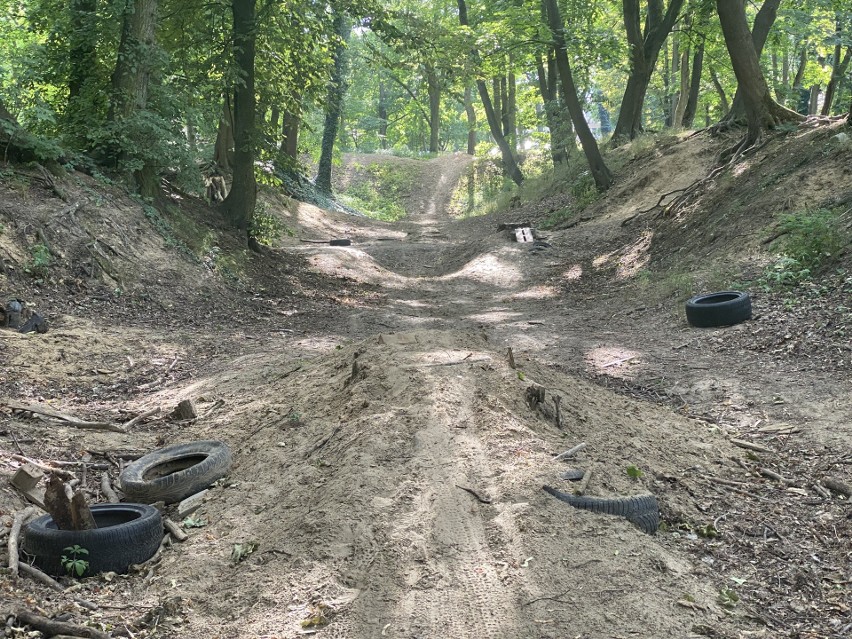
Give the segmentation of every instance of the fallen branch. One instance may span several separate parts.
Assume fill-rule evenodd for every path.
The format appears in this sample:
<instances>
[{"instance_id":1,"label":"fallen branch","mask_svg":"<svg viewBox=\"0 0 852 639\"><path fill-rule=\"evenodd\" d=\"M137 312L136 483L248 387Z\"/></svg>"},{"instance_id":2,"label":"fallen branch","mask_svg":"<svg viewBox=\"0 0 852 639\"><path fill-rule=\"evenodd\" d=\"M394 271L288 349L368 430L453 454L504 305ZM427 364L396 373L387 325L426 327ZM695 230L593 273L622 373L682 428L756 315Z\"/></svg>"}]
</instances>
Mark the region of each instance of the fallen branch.
<instances>
[{"instance_id":1,"label":"fallen branch","mask_svg":"<svg viewBox=\"0 0 852 639\"><path fill-rule=\"evenodd\" d=\"M831 478L826 478L822 480L822 484L827 488L841 494L846 496L848 498L852 498L852 487L838 480Z\"/></svg>"},{"instance_id":2,"label":"fallen branch","mask_svg":"<svg viewBox=\"0 0 852 639\"><path fill-rule=\"evenodd\" d=\"M625 357L615 360L603 365L601 368L604 369L616 366L631 361L629 360L637 359L638 356L628 356L630 357Z\"/></svg>"},{"instance_id":3,"label":"fallen branch","mask_svg":"<svg viewBox=\"0 0 852 639\"><path fill-rule=\"evenodd\" d=\"M824 487L820 483L815 483L812 487L819 495L825 499L831 499L831 493Z\"/></svg>"},{"instance_id":4,"label":"fallen branch","mask_svg":"<svg viewBox=\"0 0 852 639\"><path fill-rule=\"evenodd\" d=\"M3 404L14 411L19 411L42 415L56 419L65 424L82 429L108 430L116 432L124 433L124 430L118 425L111 422L95 422L83 420L77 418L40 405L25 404L9 401L2 401Z\"/></svg>"},{"instance_id":5,"label":"fallen branch","mask_svg":"<svg viewBox=\"0 0 852 639\"><path fill-rule=\"evenodd\" d=\"M578 487L575 489L574 494L580 496L584 494L588 486L592 472L591 469L587 469L584 474Z\"/></svg>"},{"instance_id":6,"label":"fallen branch","mask_svg":"<svg viewBox=\"0 0 852 639\"><path fill-rule=\"evenodd\" d=\"M795 485L797 482L794 480L786 478L776 472L766 468L760 468L759 473L764 476L775 480L787 485Z\"/></svg>"},{"instance_id":7,"label":"fallen branch","mask_svg":"<svg viewBox=\"0 0 852 639\"><path fill-rule=\"evenodd\" d=\"M163 521L163 525L168 532L171 533L175 540L179 542L182 542L188 539L188 534L181 529L178 524L169 518L165 518Z\"/></svg>"},{"instance_id":8,"label":"fallen branch","mask_svg":"<svg viewBox=\"0 0 852 639\"><path fill-rule=\"evenodd\" d=\"M586 448L587 444L583 442L564 452L554 457L552 461L560 461L571 458L577 453L581 451Z\"/></svg>"},{"instance_id":9,"label":"fallen branch","mask_svg":"<svg viewBox=\"0 0 852 639\"><path fill-rule=\"evenodd\" d=\"M21 531L24 523L38 512L36 508L31 506L21 511L15 513L8 541L8 559L9 569L13 577L17 577L19 573L19 555L18 544Z\"/></svg>"},{"instance_id":10,"label":"fallen branch","mask_svg":"<svg viewBox=\"0 0 852 639\"><path fill-rule=\"evenodd\" d=\"M120 499L112 487L108 473L104 472L101 477L101 481L100 485L102 493L109 503L119 503Z\"/></svg>"},{"instance_id":11,"label":"fallen branch","mask_svg":"<svg viewBox=\"0 0 852 639\"><path fill-rule=\"evenodd\" d=\"M733 438L731 438L730 441L735 446L757 452L766 453L774 453L774 451L764 446L747 441Z\"/></svg>"},{"instance_id":12,"label":"fallen branch","mask_svg":"<svg viewBox=\"0 0 852 639\"><path fill-rule=\"evenodd\" d=\"M475 497L479 502L486 504L492 504L492 499L485 497L481 496L478 492L468 487L460 485L456 485L456 487L469 493Z\"/></svg>"},{"instance_id":13,"label":"fallen branch","mask_svg":"<svg viewBox=\"0 0 852 639\"><path fill-rule=\"evenodd\" d=\"M88 639L110 639L108 634L90 627L52 620L25 610L11 611L8 616L13 616L22 624L28 625L50 637L54 637L58 635L65 635L75 637L82 637Z\"/></svg>"},{"instance_id":14,"label":"fallen branch","mask_svg":"<svg viewBox=\"0 0 852 639\"><path fill-rule=\"evenodd\" d=\"M126 433L131 428L146 419L150 417L159 413L161 409L157 407L138 415L130 420L123 424L122 428Z\"/></svg>"}]
</instances>

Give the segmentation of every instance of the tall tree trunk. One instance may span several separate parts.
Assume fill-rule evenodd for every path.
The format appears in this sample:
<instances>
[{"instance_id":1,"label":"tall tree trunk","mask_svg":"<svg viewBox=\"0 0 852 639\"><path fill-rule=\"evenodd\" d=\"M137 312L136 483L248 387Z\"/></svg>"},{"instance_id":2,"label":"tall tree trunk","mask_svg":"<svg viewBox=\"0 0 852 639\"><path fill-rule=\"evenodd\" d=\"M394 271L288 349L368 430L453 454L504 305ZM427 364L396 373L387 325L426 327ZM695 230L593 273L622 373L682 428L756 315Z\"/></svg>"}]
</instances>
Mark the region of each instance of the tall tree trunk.
<instances>
[{"instance_id":1,"label":"tall tree trunk","mask_svg":"<svg viewBox=\"0 0 852 639\"><path fill-rule=\"evenodd\" d=\"M692 128L694 124L694 120L696 115L701 85L701 79L703 71L703 64L705 45L703 37L697 47L692 62L691 81L689 89L689 96L685 111L683 118L683 126L687 128Z\"/></svg>"},{"instance_id":2,"label":"tall tree trunk","mask_svg":"<svg viewBox=\"0 0 852 639\"><path fill-rule=\"evenodd\" d=\"M378 134L381 148L384 150L388 148L387 136L388 126L388 118L387 89L384 80L380 78L379 83L378 111L379 127Z\"/></svg>"},{"instance_id":3,"label":"tall tree trunk","mask_svg":"<svg viewBox=\"0 0 852 639\"><path fill-rule=\"evenodd\" d=\"M517 94L516 77L511 67L513 63L512 55L509 59L510 69L507 78L507 121L509 140L513 150L517 151L518 142L517 129Z\"/></svg>"},{"instance_id":4,"label":"tall tree trunk","mask_svg":"<svg viewBox=\"0 0 852 639\"><path fill-rule=\"evenodd\" d=\"M151 50L154 45L156 26L157 0L124 0L122 11L122 27L116 64L112 77L112 97L107 119L115 126L147 108L148 90L152 69L152 55ZM146 197L153 197L158 191L156 167L146 162L142 168L134 171L134 179L141 194ZM128 149L117 149L116 157L127 157L132 151Z\"/></svg>"},{"instance_id":5,"label":"tall tree trunk","mask_svg":"<svg viewBox=\"0 0 852 639\"><path fill-rule=\"evenodd\" d=\"M815 115L817 111L818 104L821 91L820 85L816 84L811 87L810 92L808 111L808 115Z\"/></svg>"},{"instance_id":6,"label":"tall tree trunk","mask_svg":"<svg viewBox=\"0 0 852 639\"><path fill-rule=\"evenodd\" d=\"M612 185L612 176L602 157L594 136L586 120L576 89L567 55L564 32L564 25L556 0L545 0L548 18L548 25L553 35L557 68L560 78L563 98L567 107L579 138L596 185L599 191L606 191Z\"/></svg>"},{"instance_id":7,"label":"tall tree trunk","mask_svg":"<svg viewBox=\"0 0 852 639\"><path fill-rule=\"evenodd\" d=\"M680 74L681 49L680 44L680 30L677 26L673 32L671 37L672 47L672 52L670 73L666 73L666 85L665 124L668 128L674 126L675 113L679 97L679 93L673 94L673 87L676 86L679 88L681 83Z\"/></svg>"},{"instance_id":8,"label":"tall tree trunk","mask_svg":"<svg viewBox=\"0 0 852 639\"><path fill-rule=\"evenodd\" d=\"M808 107L809 93L802 88L802 83L808 60L808 44L804 41L799 56L799 64L793 82L793 87L792 92L793 96L796 101L796 109L801 113L807 114ZM806 94L807 99L804 98Z\"/></svg>"},{"instance_id":9,"label":"tall tree trunk","mask_svg":"<svg viewBox=\"0 0 852 639\"><path fill-rule=\"evenodd\" d=\"M684 46L681 55L679 88L678 99L673 118L673 127L680 128L683 126L690 90L690 50L688 46Z\"/></svg>"},{"instance_id":10,"label":"tall tree trunk","mask_svg":"<svg viewBox=\"0 0 852 639\"><path fill-rule=\"evenodd\" d=\"M765 129L773 128L782 121L802 119L796 114L788 111L772 100L760 64L753 37L749 29L742 0L716 0L717 8L725 41L742 96L748 123L748 132L745 143L749 146L755 143L761 136Z\"/></svg>"},{"instance_id":11,"label":"tall tree trunk","mask_svg":"<svg viewBox=\"0 0 852 639\"><path fill-rule=\"evenodd\" d=\"M97 0L71 0L70 5L69 64L69 96L67 108L67 119L71 132L76 135L86 130L92 105L91 98L84 89L93 77L98 65L96 49L97 37Z\"/></svg>"},{"instance_id":12,"label":"tall tree trunk","mask_svg":"<svg viewBox=\"0 0 852 639\"><path fill-rule=\"evenodd\" d=\"M781 82L780 93L778 96L778 102L784 106L787 106L790 94L790 58L789 53L785 48L782 61Z\"/></svg>"},{"instance_id":13,"label":"tall tree trunk","mask_svg":"<svg viewBox=\"0 0 852 639\"><path fill-rule=\"evenodd\" d=\"M328 193L331 193L331 182L333 151L340 123L344 97L346 90L345 80L347 59L345 48L350 36L351 28L349 21L339 9L334 18L334 29L340 38L340 42L335 50L333 58L333 70L327 93L327 107L321 147L321 154L316 181L317 188Z\"/></svg>"},{"instance_id":14,"label":"tall tree trunk","mask_svg":"<svg viewBox=\"0 0 852 639\"><path fill-rule=\"evenodd\" d=\"M751 32L751 37L754 49L759 60L771 29L776 19L781 0L765 0L757 14ZM727 122L735 122L743 120L746 116L745 107L739 85L732 101L730 112L727 117Z\"/></svg>"},{"instance_id":15,"label":"tall tree trunk","mask_svg":"<svg viewBox=\"0 0 852 639\"><path fill-rule=\"evenodd\" d=\"M475 156L477 141L477 123L476 112L472 102L472 89L467 85L464 95L464 106L467 118L468 127L467 146L467 155Z\"/></svg>"},{"instance_id":16,"label":"tall tree trunk","mask_svg":"<svg viewBox=\"0 0 852 639\"><path fill-rule=\"evenodd\" d=\"M221 205L226 216L232 226L248 234L253 217L256 202L257 188L254 168L256 135L255 126L256 113L255 70L256 17L255 12L256 0L232 0L234 63L240 74L240 79L235 89L234 106L234 133L235 145L232 187L227 197Z\"/></svg>"},{"instance_id":17,"label":"tall tree trunk","mask_svg":"<svg viewBox=\"0 0 852 639\"><path fill-rule=\"evenodd\" d=\"M685 0L670 0L668 8L663 12L663 0L648 0L644 31L641 26L641 15L639 0L623 0L623 8L624 20L630 52L630 71L612 141L617 145L634 138L641 132L644 100L661 47L670 33Z\"/></svg>"},{"instance_id":18,"label":"tall tree trunk","mask_svg":"<svg viewBox=\"0 0 852 639\"><path fill-rule=\"evenodd\" d=\"M477 88L481 98L491 132L501 152L504 170L509 177L519 186L523 183L524 178L511 147L506 140L502 133L501 121L496 114L485 81L477 78ZM465 0L457 0L459 11L460 26L469 26L466 2ZM478 51L474 46L470 54L477 68L481 67L481 59Z\"/></svg>"},{"instance_id":19,"label":"tall tree trunk","mask_svg":"<svg viewBox=\"0 0 852 639\"><path fill-rule=\"evenodd\" d=\"M843 79L852 58L852 46L847 47L845 53L841 59L842 48L840 43L835 45L832 67L832 75L825 92L825 96L821 114L827 116L831 114L831 107L835 97L839 83ZM839 39L842 23L838 17L837 28Z\"/></svg>"},{"instance_id":20,"label":"tall tree trunk","mask_svg":"<svg viewBox=\"0 0 852 639\"><path fill-rule=\"evenodd\" d=\"M548 73L540 53L537 57L537 71L539 88L544 107L545 116L550 135L550 148L552 161L555 166L562 164L567 160L566 146L562 136L563 130L559 123L560 107L557 97L557 92L555 80L555 69L552 77Z\"/></svg>"},{"instance_id":21,"label":"tall tree trunk","mask_svg":"<svg viewBox=\"0 0 852 639\"><path fill-rule=\"evenodd\" d=\"M492 80L493 107L496 116L501 123L501 134L505 135L503 128L503 124L504 118L503 113L504 109L502 99L502 86L501 82L502 78L499 76L495 76Z\"/></svg>"},{"instance_id":22,"label":"tall tree trunk","mask_svg":"<svg viewBox=\"0 0 852 639\"><path fill-rule=\"evenodd\" d=\"M441 87L435 67L429 63L424 66L426 70L429 104L429 126L430 132L429 153L436 154L439 150L440 127Z\"/></svg>"},{"instance_id":23,"label":"tall tree trunk","mask_svg":"<svg viewBox=\"0 0 852 639\"><path fill-rule=\"evenodd\" d=\"M230 91L226 91L223 97L223 110L220 119L214 149L213 161L217 164L220 171L225 175L230 174L233 168L235 143L234 138L234 120L233 111L231 107L231 96Z\"/></svg>"}]
</instances>

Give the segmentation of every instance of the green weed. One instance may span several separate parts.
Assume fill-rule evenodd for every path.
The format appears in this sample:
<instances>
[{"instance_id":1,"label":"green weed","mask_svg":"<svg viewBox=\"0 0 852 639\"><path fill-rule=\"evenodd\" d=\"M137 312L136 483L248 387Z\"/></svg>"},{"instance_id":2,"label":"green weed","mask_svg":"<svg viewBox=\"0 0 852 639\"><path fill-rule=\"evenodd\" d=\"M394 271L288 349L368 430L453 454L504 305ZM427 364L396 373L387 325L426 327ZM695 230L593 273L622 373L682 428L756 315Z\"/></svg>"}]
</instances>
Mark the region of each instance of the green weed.
<instances>
[{"instance_id":1,"label":"green weed","mask_svg":"<svg viewBox=\"0 0 852 639\"><path fill-rule=\"evenodd\" d=\"M64 552L68 555L63 554L61 557L61 564L65 569L69 576L73 576L82 577L88 569L90 563L80 556L89 556L89 551L76 544L72 546L64 548Z\"/></svg>"},{"instance_id":2,"label":"green weed","mask_svg":"<svg viewBox=\"0 0 852 639\"><path fill-rule=\"evenodd\" d=\"M773 287L798 284L807 281L833 263L849 240L838 221L838 215L833 211L826 209L808 209L784 217L779 227L780 237L780 256L765 271L761 282L767 287Z\"/></svg>"},{"instance_id":3,"label":"green weed","mask_svg":"<svg viewBox=\"0 0 852 639\"><path fill-rule=\"evenodd\" d=\"M52 262L52 255L48 246L42 243L38 243L30 247L30 260L24 265L24 271L34 277L42 278L46 276L48 268Z\"/></svg>"}]
</instances>

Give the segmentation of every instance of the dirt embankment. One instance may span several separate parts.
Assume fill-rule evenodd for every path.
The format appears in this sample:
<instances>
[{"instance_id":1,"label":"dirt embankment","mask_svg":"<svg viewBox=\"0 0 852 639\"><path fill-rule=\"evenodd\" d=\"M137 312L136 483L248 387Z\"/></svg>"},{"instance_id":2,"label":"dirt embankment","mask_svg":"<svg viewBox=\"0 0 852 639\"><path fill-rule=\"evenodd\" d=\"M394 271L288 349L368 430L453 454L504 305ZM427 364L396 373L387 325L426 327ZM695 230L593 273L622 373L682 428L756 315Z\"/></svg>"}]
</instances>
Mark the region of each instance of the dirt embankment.
<instances>
[{"instance_id":1,"label":"dirt embankment","mask_svg":"<svg viewBox=\"0 0 852 639\"><path fill-rule=\"evenodd\" d=\"M103 209L84 188L68 192L86 197L85 216L74 219L27 174L1 186L7 227L0 239L9 267L1 282L50 314L55 327L48 335L4 336L4 393L53 405L83 416L121 421L141 411L193 397L203 417L186 424L161 415L124 434L80 431L3 412L5 474L18 464L10 455L111 465L118 451L144 451L168 442L218 438L232 446L235 461L229 478L213 489L185 543L168 548L152 571L129 577L91 578L79 590L102 609L83 612L68 598L24 580L4 584L4 598L19 605L36 592L36 606L48 613L109 624L118 636L297 637L309 633L332 637L652 637L843 636L850 628L847 500L816 493L812 485L828 476L849 482L850 382L844 351L826 370L802 365L794 350L776 353L758 347L776 321L798 318L770 296L755 294L756 319L736 327L699 331L684 325L677 296L652 289L642 273L666 262L654 252L682 241L694 251L693 226L705 218L631 217L671 189L690 186L713 166L715 143L700 138L653 151L626 170L613 193L574 227L550 233L549 248L532 252L494 230L498 221L544 217L548 203L481 219L453 221L445 216L451 186L468 160L457 156L424 163L418 209L396 225L355 218L270 196L271 207L295 234L265 254L226 264L226 238L203 207L176 193L175 202L209 235L208 262L165 245L139 207L115 194ZM622 519L573 509L540 490L545 483L569 493L574 486L558 476L568 468L591 470L588 495L606 497L653 493L660 501L663 528L653 538ZM40 279L21 275L40 227L58 259ZM763 229L753 226L752 239L728 242L730 263L745 264ZM546 412L529 406L526 390L535 383L548 390ZM5 520L24 503L8 488L0 504ZM300 239L352 238L349 249L302 243ZM583 441L587 447L568 463L553 456ZM242 562L232 559L234 544L257 546ZM32 226L15 216L29 201L34 212ZM733 440L744 440L762 450L740 448ZM767 469L789 481L770 480Z\"/></svg>"}]
</instances>

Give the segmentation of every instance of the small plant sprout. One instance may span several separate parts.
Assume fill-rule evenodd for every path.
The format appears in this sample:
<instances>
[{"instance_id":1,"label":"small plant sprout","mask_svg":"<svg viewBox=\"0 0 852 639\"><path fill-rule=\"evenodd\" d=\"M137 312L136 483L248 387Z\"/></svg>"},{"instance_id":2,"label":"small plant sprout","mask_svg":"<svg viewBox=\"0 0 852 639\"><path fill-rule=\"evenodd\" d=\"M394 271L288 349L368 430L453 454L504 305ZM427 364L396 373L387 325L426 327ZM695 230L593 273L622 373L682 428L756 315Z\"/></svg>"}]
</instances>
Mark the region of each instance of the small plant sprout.
<instances>
[{"instance_id":1,"label":"small plant sprout","mask_svg":"<svg viewBox=\"0 0 852 639\"><path fill-rule=\"evenodd\" d=\"M90 563L80 556L89 556L89 551L76 544L64 549L65 554L61 558L61 563L70 577L82 577L88 569Z\"/></svg>"},{"instance_id":2,"label":"small plant sprout","mask_svg":"<svg viewBox=\"0 0 852 639\"><path fill-rule=\"evenodd\" d=\"M626 468L626 472L629 477L633 479L638 479L643 476L643 472L639 468L634 465L630 465Z\"/></svg>"}]
</instances>

